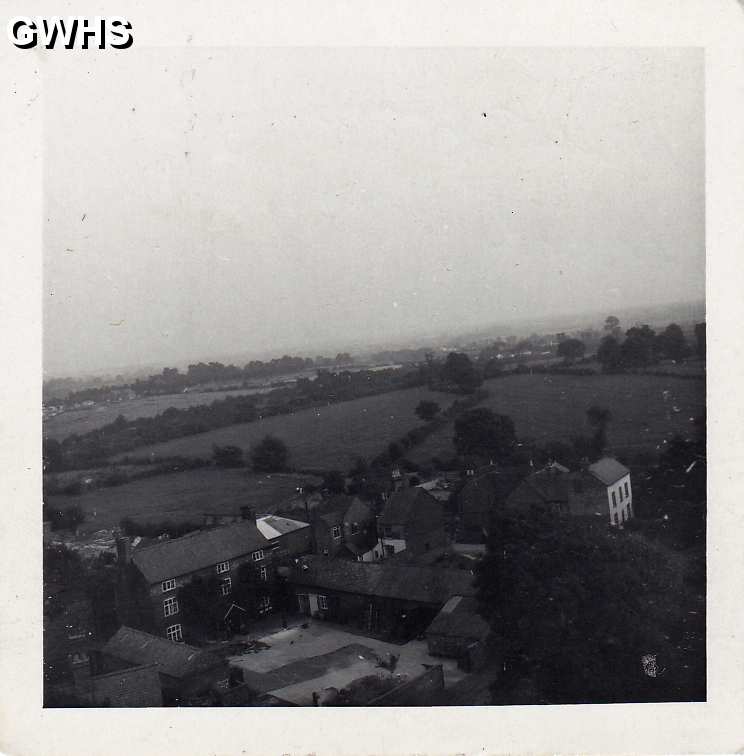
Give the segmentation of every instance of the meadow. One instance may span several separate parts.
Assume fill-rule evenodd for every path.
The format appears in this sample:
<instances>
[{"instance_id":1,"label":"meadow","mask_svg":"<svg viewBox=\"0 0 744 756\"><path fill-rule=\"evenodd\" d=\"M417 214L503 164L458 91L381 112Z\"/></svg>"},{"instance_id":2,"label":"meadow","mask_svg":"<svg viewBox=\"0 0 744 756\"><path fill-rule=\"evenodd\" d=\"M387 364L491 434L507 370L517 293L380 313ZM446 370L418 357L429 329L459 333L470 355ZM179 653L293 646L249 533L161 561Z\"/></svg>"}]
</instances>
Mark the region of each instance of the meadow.
<instances>
[{"instance_id":1,"label":"meadow","mask_svg":"<svg viewBox=\"0 0 744 756\"><path fill-rule=\"evenodd\" d=\"M413 388L302 410L292 414L274 416L249 423L239 424L158 444L137 448L128 456L158 458L177 456L210 458L214 445L235 445L247 450L268 434L281 438L288 446L291 466L296 469L326 470L331 469L348 470L358 457L371 458L383 451L389 443L421 423L413 410L422 399L433 399L444 409L456 399L454 395L430 391L424 388Z\"/></svg>"},{"instance_id":2,"label":"meadow","mask_svg":"<svg viewBox=\"0 0 744 756\"><path fill-rule=\"evenodd\" d=\"M153 417L171 407L182 409L198 405L210 404L214 401L233 396L261 393L261 389L245 389L247 390L192 392L145 397L64 411L43 421L43 436L60 441L73 433L81 435L111 423L120 415L130 420L142 417Z\"/></svg>"},{"instance_id":3,"label":"meadow","mask_svg":"<svg viewBox=\"0 0 744 756\"><path fill-rule=\"evenodd\" d=\"M165 520L201 523L203 513L238 514L241 506L252 506L256 515L275 512L282 502L294 495L297 487L303 483L320 481L303 476L288 474L255 475L243 469L220 469L208 467L195 470L161 475L134 481L120 486L103 488L76 496L56 495L46 497L46 505L61 509L79 505L84 511L87 519L79 529L83 534L116 527L123 518L128 517L140 522L159 522Z\"/></svg>"},{"instance_id":4,"label":"meadow","mask_svg":"<svg viewBox=\"0 0 744 756\"><path fill-rule=\"evenodd\" d=\"M530 439L539 443L547 441L570 441L571 436L591 433L586 420L586 411L592 404L608 408L613 415L608 430L609 451L621 455L631 455L640 451L656 452L676 433L687 437L696 432L692 420L705 413L705 381L646 375L593 375L585 376L538 374L524 374L489 380L484 383L490 395L482 404L497 413L511 416L519 439ZM454 428L451 422L437 431L408 454L417 463L428 463L433 457L450 458L454 452L452 442Z\"/></svg>"}]
</instances>

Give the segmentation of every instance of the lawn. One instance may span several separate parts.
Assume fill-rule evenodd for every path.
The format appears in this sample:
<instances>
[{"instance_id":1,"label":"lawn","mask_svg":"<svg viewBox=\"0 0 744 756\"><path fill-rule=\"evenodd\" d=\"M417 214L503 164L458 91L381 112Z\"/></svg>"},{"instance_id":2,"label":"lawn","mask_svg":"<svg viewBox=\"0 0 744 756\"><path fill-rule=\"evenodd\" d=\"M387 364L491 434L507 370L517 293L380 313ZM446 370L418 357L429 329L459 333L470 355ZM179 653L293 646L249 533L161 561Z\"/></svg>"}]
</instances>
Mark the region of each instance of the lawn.
<instances>
[{"instance_id":1,"label":"lawn","mask_svg":"<svg viewBox=\"0 0 744 756\"><path fill-rule=\"evenodd\" d=\"M487 381L485 385L491 396L482 404L497 413L509 415L514 421L518 437L543 442L550 440L569 441L572 435L592 433L586 422L586 409L594 404L611 409L612 417L608 431L609 451L619 454L631 454L641 450L656 451L676 432L688 437L695 430L691 419L705 413L705 385L703 381L644 375L603 375L585 376L536 374L532 375L517 375ZM453 423L449 423L409 453L410 458L418 463L427 462L433 457L450 457L453 453L452 438L454 434Z\"/></svg>"},{"instance_id":2,"label":"lawn","mask_svg":"<svg viewBox=\"0 0 744 756\"><path fill-rule=\"evenodd\" d=\"M116 527L125 516L141 522L169 520L175 522L201 522L203 513L239 513L241 506L252 506L256 514L273 513L282 502L293 494L300 483L308 480L307 476L285 475L253 475L242 469L219 470L214 467L161 475L135 481L121 486L103 488L77 496L56 495L47 497L46 504L63 509L77 504L84 509L87 518L81 529L83 533Z\"/></svg>"},{"instance_id":3,"label":"lawn","mask_svg":"<svg viewBox=\"0 0 744 756\"><path fill-rule=\"evenodd\" d=\"M236 445L247 450L269 433L278 437L287 444L290 454L290 465L297 469L349 469L359 456L369 459L383 451L390 442L396 440L421 422L414 413L415 406L423 399L434 399L443 409L451 404L456 396L430 391L424 388L415 388L391 392L361 399L320 406L287 415L276 416L249 423L234 425L204 433L136 449L128 455L139 457L150 456L157 457L179 456L190 457L211 457L213 445Z\"/></svg>"}]
</instances>

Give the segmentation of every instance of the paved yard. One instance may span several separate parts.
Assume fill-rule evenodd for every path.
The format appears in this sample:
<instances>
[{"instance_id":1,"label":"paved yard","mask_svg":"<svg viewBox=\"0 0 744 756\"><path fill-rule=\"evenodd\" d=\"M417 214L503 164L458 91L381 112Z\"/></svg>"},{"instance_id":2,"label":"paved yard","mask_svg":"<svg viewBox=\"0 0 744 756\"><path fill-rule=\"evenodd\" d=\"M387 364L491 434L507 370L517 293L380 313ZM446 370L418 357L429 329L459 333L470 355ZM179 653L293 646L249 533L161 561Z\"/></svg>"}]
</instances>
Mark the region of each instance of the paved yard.
<instances>
[{"instance_id":1,"label":"paved yard","mask_svg":"<svg viewBox=\"0 0 744 756\"><path fill-rule=\"evenodd\" d=\"M425 641L414 640L404 645L391 644L377 639L350 633L340 626L331 623L309 620L307 629L297 626L266 635L257 639L269 647L257 652L231 657L229 662L243 669L246 681L256 688L301 705L312 705L312 693L330 687L341 689L354 680L367 675L390 677L392 673L378 666L380 659L387 659L390 653L400 657L392 675L401 680L410 679L424 672L424 665L443 665L446 688L465 678L466 674L457 668L457 661L429 656Z\"/></svg>"}]
</instances>

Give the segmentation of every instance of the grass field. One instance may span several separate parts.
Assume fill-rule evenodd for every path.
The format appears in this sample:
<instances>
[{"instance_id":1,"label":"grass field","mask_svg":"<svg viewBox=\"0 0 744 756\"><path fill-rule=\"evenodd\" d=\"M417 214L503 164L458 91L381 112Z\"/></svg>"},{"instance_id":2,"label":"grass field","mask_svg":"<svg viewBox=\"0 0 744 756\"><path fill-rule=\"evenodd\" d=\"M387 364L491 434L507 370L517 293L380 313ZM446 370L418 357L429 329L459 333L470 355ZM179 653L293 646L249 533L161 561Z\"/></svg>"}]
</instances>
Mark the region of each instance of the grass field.
<instances>
[{"instance_id":1,"label":"grass field","mask_svg":"<svg viewBox=\"0 0 744 756\"><path fill-rule=\"evenodd\" d=\"M272 513L281 503L293 494L300 483L308 480L306 476L288 475L252 475L241 469L220 470L215 468L204 468L196 470L156 476L139 480L120 486L103 488L77 496L56 495L47 497L46 504L62 509L76 505L82 507L88 520L80 527L83 533L116 527L125 516L141 522L171 520L175 522L191 521L201 523L203 513L239 513L241 506L252 506L256 514Z\"/></svg>"},{"instance_id":2,"label":"grass field","mask_svg":"<svg viewBox=\"0 0 744 756\"><path fill-rule=\"evenodd\" d=\"M678 379L644 375L598 375L594 376L550 375L516 375L485 382L491 396L482 404L497 413L509 415L514 421L518 437L542 442L550 440L569 441L571 436L591 432L586 423L586 411L593 403L610 409L612 416L608 431L609 450L619 454L642 450L653 451L676 432L687 436L695 431L691 419L705 413L705 389L703 381ZM453 453L452 439L454 432L452 422L435 433L408 454L416 462L429 462L433 456L450 457ZM663 394L665 390L670 392L665 401Z\"/></svg>"},{"instance_id":3,"label":"grass field","mask_svg":"<svg viewBox=\"0 0 744 756\"><path fill-rule=\"evenodd\" d=\"M235 425L134 450L130 455L140 457L151 455L158 457L174 456L211 457L213 445L236 445L247 450L269 433L283 439L290 450L290 464L297 469L348 469L359 456L367 458L381 453L389 442L396 439L421 422L414 413L415 406L423 399L434 399L443 409L452 403L456 396L417 388L391 392L366 398L317 407L292 414L272 417L250 423Z\"/></svg>"},{"instance_id":4,"label":"grass field","mask_svg":"<svg viewBox=\"0 0 744 756\"><path fill-rule=\"evenodd\" d=\"M146 397L66 411L45 420L43 424L43 435L60 441L73 433L82 434L101 427L112 422L120 415L130 420L142 417L152 417L171 407L181 409L197 405L210 404L214 401L230 396L236 396L259 393L257 389L248 390L180 393L160 396Z\"/></svg>"}]
</instances>

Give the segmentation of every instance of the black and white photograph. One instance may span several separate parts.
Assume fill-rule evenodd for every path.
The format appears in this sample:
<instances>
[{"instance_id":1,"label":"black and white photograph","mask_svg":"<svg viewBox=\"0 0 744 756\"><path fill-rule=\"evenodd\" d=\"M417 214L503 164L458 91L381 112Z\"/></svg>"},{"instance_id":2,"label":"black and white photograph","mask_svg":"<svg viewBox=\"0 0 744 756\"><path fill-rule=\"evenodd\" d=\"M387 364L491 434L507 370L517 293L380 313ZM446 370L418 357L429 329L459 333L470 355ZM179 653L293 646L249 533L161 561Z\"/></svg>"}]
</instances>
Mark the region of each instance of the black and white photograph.
<instances>
[{"instance_id":1,"label":"black and white photograph","mask_svg":"<svg viewBox=\"0 0 744 756\"><path fill-rule=\"evenodd\" d=\"M101 60L66 61L53 72L45 117L44 362L43 413L44 537L44 695L46 706L409 706L705 701L705 540L706 504L704 121L703 56L698 49L358 49L148 50ZM73 109L64 107L83 77L92 95Z\"/></svg>"},{"instance_id":2,"label":"black and white photograph","mask_svg":"<svg viewBox=\"0 0 744 756\"><path fill-rule=\"evenodd\" d=\"M7 69L21 128L29 133L28 173L5 160L6 198L36 184L39 201L11 218L4 235L26 278L8 271L0 311L9 318L7 411L0 413L8 497L2 557L6 581L0 677L16 683L15 702L0 706L0 751L12 753L410 754L580 752L731 752L743 677L734 610L742 573L736 564L743 411L735 391L741 374L735 266L737 200L733 165L744 153L735 116L726 124L736 52L675 31L629 35L622 14L594 39L557 32L548 44L525 44L530 35L492 34L492 44L465 44L453 16L440 39L424 24L409 43L389 43L365 14L345 42L322 44L313 25L302 42L300 17L266 8L239 18L232 4L198 27L192 7L180 18L111 8L108 16L7 16L6 55L21 60L35 88L23 88L19 67ZM39 261L20 251L13 225L35 227ZM38 723L21 738L2 735L20 726L22 713ZM583 738L583 720L607 739ZM266 18L287 29L267 35ZM176 31L157 41L166 19Z\"/></svg>"}]
</instances>

